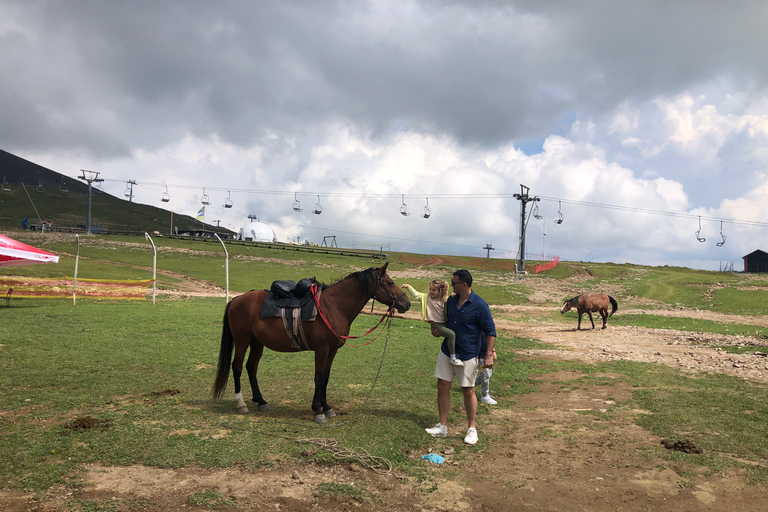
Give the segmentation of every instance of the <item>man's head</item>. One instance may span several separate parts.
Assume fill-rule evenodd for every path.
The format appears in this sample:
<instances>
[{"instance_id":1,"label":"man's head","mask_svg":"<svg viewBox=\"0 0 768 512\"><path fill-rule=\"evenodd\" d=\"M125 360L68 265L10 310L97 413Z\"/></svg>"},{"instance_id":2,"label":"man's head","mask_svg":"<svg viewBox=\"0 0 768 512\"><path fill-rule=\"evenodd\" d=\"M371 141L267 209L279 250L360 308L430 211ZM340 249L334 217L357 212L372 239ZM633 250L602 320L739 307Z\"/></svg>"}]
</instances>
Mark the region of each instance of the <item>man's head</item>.
<instances>
[{"instance_id":1,"label":"man's head","mask_svg":"<svg viewBox=\"0 0 768 512\"><path fill-rule=\"evenodd\" d=\"M464 286L469 289L472 285L472 277L469 271L462 269L454 271L452 279L452 285L455 292L459 293Z\"/></svg>"}]
</instances>

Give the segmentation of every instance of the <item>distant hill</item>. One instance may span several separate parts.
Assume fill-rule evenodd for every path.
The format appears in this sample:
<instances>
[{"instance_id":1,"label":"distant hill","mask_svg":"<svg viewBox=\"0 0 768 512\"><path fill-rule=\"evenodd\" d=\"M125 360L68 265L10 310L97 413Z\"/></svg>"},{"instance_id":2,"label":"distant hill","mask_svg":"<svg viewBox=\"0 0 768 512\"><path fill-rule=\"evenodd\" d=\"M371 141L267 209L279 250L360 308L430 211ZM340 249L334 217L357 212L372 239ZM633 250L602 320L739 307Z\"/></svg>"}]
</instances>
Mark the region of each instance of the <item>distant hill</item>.
<instances>
[{"instance_id":1,"label":"distant hill","mask_svg":"<svg viewBox=\"0 0 768 512\"><path fill-rule=\"evenodd\" d=\"M7 152L0 149L0 176L3 180L0 192L0 228L21 228L23 218L27 217L30 224L38 224L40 218L52 221L54 228L74 228L86 224L88 185L82 180L73 179ZM171 212L162 208L130 202L114 196L93 187L91 211L91 226L101 226L108 231L139 231L169 233L171 229ZM232 233L227 229L206 224L201 227L201 222L190 216L173 213L173 226L182 231L201 228L222 233Z\"/></svg>"}]
</instances>

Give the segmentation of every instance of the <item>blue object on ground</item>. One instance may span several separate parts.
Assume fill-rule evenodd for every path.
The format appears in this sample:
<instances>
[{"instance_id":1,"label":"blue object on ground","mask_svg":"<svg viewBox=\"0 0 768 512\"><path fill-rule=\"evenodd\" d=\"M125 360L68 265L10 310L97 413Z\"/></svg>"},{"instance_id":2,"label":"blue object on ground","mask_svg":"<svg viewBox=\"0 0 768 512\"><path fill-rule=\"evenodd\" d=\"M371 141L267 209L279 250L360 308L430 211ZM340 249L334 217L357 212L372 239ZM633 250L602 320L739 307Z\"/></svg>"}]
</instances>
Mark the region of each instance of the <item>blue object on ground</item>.
<instances>
[{"instance_id":1,"label":"blue object on ground","mask_svg":"<svg viewBox=\"0 0 768 512\"><path fill-rule=\"evenodd\" d=\"M430 453L422 456L422 459L424 459L434 463L442 464L443 463L445 459L441 456L434 453Z\"/></svg>"}]
</instances>

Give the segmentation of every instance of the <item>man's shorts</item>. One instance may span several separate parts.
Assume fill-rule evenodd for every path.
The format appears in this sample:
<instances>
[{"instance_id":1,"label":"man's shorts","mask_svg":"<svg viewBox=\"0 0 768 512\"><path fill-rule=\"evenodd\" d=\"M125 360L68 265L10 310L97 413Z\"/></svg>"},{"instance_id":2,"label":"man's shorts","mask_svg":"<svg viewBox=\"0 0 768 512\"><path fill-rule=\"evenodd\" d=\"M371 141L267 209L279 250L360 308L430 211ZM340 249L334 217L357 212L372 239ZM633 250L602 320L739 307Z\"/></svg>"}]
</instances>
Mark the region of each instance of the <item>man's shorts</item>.
<instances>
[{"instance_id":1,"label":"man's shorts","mask_svg":"<svg viewBox=\"0 0 768 512\"><path fill-rule=\"evenodd\" d=\"M477 369L480 364L478 357L463 361L465 366L456 366L451 364L448 356L440 350L437 361L434 376L440 379L452 382L455 378L458 384L462 387L474 387L477 374Z\"/></svg>"}]
</instances>

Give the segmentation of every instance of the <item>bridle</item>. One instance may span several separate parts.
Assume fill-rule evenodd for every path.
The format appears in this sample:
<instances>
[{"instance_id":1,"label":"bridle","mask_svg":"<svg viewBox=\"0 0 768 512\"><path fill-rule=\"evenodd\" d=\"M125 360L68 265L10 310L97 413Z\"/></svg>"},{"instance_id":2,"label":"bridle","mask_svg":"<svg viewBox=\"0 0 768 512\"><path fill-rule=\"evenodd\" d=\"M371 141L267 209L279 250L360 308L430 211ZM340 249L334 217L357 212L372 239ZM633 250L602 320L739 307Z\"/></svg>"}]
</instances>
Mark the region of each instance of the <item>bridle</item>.
<instances>
[{"instance_id":1,"label":"bridle","mask_svg":"<svg viewBox=\"0 0 768 512\"><path fill-rule=\"evenodd\" d=\"M382 316L377 325L370 329L361 336L352 336L340 335L336 333L330 324L319 303L319 297L317 293L318 283L313 283L310 288L313 298L319 314L328 329L341 341L352 339L357 339L366 336L371 333L379 327L385 319L393 317L394 313L393 309L401 297L405 296L405 292L403 292L395 298L392 298L387 292L381 276L374 271L373 273L377 285L371 297L374 299L376 294L379 290L391 300L391 304L385 304L389 307ZM364 346L374 342L376 338L367 343L359 346ZM349 346L357 347L357 345L351 345Z\"/></svg>"}]
</instances>

